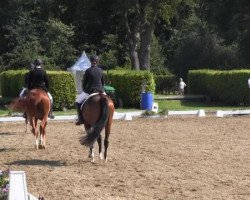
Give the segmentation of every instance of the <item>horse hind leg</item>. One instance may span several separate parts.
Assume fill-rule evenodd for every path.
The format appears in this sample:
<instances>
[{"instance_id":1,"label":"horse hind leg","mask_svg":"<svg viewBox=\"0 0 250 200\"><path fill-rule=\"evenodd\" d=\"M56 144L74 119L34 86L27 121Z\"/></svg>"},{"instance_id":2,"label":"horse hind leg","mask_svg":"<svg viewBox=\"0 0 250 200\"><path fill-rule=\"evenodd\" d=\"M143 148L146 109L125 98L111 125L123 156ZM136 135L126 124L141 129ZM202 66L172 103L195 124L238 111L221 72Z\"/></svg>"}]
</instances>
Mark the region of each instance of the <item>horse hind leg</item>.
<instances>
[{"instance_id":1,"label":"horse hind leg","mask_svg":"<svg viewBox=\"0 0 250 200\"><path fill-rule=\"evenodd\" d=\"M38 150L39 146L38 132L39 131L35 130L37 129L32 127L32 132L35 137L35 149Z\"/></svg>"},{"instance_id":2,"label":"horse hind leg","mask_svg":"<svg viewBox=\"0 0 250 200\"><path fill-rule=\"evenodd\" d=\"M33 134L35 138L35 149L38 150L39 141L38 140L38 135L39 133L37 129L37 121L33 119L30 119L30 123L32 128L31 131Z\"/></svg>"},{"instance_id":3,"label":"horse hind leg","mask_svg":"<svg viewBox=\"0 0 250 200\"><path fill-rule=\"evenodd\" d=\"M103 160L102 149L102 136L100 135L97 140L99 148L99 159L102 160Z\"/></svg>"},{"instance_id":4,"label":"horse hind leg","mask_svg":"<svg viewBox=\"0 0 250 200\"><path fill-rule=\"evenodd\" d=\"M94 158L94 145L91 145L89 149L89 156L88 157L90 158L92 163L95 161Z\"/></svg>"},{"instance_id":5,"label":"horse hind leg","mask_svg":"<svg viewBox=\"0 0 250 200\"><path fill-rule=\"evenodd\" d=\"M111 120L109 120L106 125L105 130L104 146L104 157L106 163L107 161L107 151L109 144L109 137L111 129Z\"/></svg>"},{"instance_id":6,"label":"horse hind leg","mask_svg":"<svg viewBox=\"0 0 250 200\"><path fill-rule=\"evenodd\" d=\"M109 144L108 138L105 138L104 143L104 157L106 163L107 161L107 151Z\"/></svg>"},{"instance_id":7,"label":"horse hind leg","mask_svg":"<svg viewBox=\"0 0 250 200\"><path fill-rule=\"evenodd\" d=\"M99 148L99 156L100 160L103 160L102 149L102 139L101 135L100 135L97 140ZM95 162L94 155L94 145L91 145L90 149L89 150L89 158L91 158L91 161L92 163Z\"/></svg>"},{"instance_id":8,"label":"horse hind leg","mask_svg":"<svg viewBox=\"0 0 250 200\"><path fill-rule=\"evenodd\" d=\"M40 141L39 148L41 149L45 149L46 137L45 139L46 135L46 131L45 129L46 125L46 122L45 124L41 123L40 128Z\"/></svg>"},{"instance_id":9,"label":"horse hind leg","mask_svg":"<svg viewBox=\"0 0 250 200\"><path fill-rule=\"evenodd\" d=\"M25 133L29 132L28 131L28 116L26 116L25 120L26 130L25 128Z\"/></svg>"}]
</instances>

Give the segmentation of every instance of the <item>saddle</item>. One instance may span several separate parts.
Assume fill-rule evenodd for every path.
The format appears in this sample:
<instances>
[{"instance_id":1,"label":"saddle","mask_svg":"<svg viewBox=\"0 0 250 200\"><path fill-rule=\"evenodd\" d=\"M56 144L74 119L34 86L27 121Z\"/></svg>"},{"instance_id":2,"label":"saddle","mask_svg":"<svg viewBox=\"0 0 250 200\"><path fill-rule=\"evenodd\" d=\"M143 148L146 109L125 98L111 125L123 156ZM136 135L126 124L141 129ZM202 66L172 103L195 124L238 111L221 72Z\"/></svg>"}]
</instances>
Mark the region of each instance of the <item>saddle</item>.
<instances>
[{"instance_id":1,"label":"saddle","mask_svg":"<svg viewBox=\"0 0 250 200\"><path fill-rule=\"evenodd\" d=\"M91 93L83 102L81 105L81 109L82 111L83 107L87 100L93 96L100 94L96 92L95 93ZM102 94L107 95L105 93Z\"/></svg>"}]
</instances>

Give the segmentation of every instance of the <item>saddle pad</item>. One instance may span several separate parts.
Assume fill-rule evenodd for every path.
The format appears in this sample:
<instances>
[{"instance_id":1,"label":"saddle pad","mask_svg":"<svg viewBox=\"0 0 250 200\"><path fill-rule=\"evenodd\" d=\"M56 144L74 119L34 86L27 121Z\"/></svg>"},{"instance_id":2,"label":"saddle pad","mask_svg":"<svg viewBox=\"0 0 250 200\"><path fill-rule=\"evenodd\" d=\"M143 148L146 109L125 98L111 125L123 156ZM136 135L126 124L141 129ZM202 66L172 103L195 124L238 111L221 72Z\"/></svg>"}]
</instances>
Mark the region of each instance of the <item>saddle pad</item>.
<instances>
[{"instance_id":1,"label":"saddle pad","mask_svg":"<svg viewBox=\"0 0 250 200\"><path fill-rule=\"evenodd\" d=\"M83 107L83 106L87 100L91 97L99 94L100 93L93 93L89 95L83 102L81 106L81 111ZM107 95L105 93L102 94Z\"/></svg>"}]
</instances>

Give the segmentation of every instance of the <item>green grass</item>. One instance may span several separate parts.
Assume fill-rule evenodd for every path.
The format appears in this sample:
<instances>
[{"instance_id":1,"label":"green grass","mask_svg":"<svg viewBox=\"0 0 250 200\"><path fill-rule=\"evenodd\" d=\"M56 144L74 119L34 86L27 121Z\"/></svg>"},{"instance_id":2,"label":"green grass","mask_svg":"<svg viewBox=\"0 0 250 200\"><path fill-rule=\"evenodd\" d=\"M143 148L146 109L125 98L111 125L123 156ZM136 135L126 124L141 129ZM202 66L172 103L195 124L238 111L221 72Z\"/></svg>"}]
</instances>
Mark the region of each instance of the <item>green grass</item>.
<instances>
[{"instance_id":1,"label":"green grass","mask_svg":"<svg viewBox=\"0 0 250 200\"><path fill-rule=\"evenodd\" d=\"M159 112L170 110L195 110L202 109L206 111L226 110L235 110L250 109L250 106L235 106L225 105L217 103L207 102L185 101L175 100L159 100L155 102L158 102ZM58 116L65 115L76 115L76 110L74 109L68 109L70 110L62 111L55 111L54 114ZM9 111L5 107L0 105L0 117L4 117L9 116ZM115 112L140 111L140 109L132 108L120 108L115 110L117 111Z\"/></svg>"},{"instance_id":2,"label":"green grass","mask_svg":"<svg viewBox=\"0 0 250 200\"><path fill-rule=\"evenodd\" d=\"M186 101L175 100L159 100L158 103L159 111L166 110L195 110L202 109L206 111L226 110L233 110L250 109L250 106L238 106L224 105L219 103L207 102Z\"/></svg>"},{"instance_id":3,"label":"green grass","mask_svg":"<svg viewBox=\"0 0 250 200\"><path fill-rule=\"evenodd\" d=\"M70 115L76 115L76 109L68 109L70 110L62 111L56 111L52 112L57 116ZM9 110L5 108L6 107L0 105L0 117L5 117L10 116L10 114ZM127 109L123 108L118 108L120 109L116 109L116 112L126 112L130 111L131 112L136 111L140 111L140 109L130 108Z\"/></svg>"}]
</instances>

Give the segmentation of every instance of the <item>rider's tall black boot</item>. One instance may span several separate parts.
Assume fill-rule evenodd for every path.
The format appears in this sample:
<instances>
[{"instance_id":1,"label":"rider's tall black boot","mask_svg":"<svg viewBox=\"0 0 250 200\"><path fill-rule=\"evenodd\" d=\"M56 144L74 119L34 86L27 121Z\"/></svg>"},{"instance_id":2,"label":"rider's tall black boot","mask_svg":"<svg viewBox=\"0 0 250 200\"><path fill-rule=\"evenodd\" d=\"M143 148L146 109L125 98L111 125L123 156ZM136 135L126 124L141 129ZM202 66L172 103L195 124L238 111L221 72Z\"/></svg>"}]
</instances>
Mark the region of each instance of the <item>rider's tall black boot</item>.
<instances>
[{"instance_id":1,"label":"rider's tall black boot","mask_svg":"<svg viewBox=\"0 0 250 200\"><path fill-rule=\"evenodd\" d=\"M53 103L51 101L50 109L48 117L51 119L54 119L55 117L53 113Z\"/></svg>"},{"instance_id":2,"label":"rider's tall black boot","mask_svg":"<svg viewBox=\"0 0 250 200\"><path fill-rule=\"evenodd\" d=\"M80 125L84 123L84 122L81 111L81 104L76 102L75 104L77 112L78 118L76 122L75 121L75 125Z\"/></svg>"}]
</instances>

